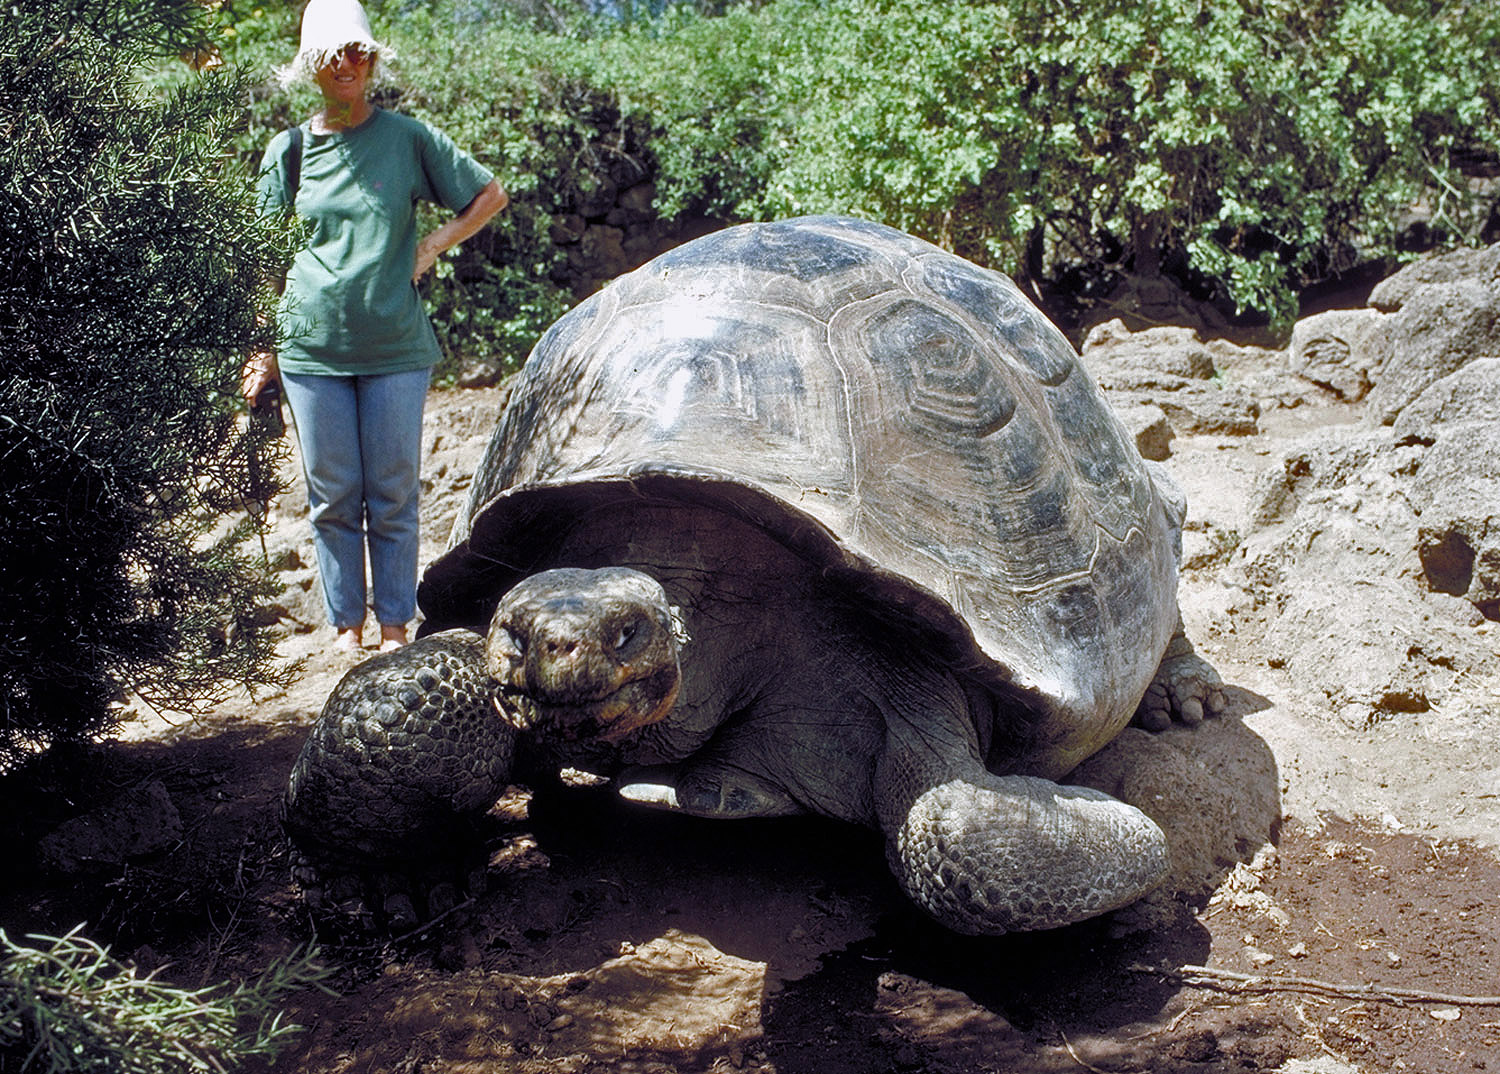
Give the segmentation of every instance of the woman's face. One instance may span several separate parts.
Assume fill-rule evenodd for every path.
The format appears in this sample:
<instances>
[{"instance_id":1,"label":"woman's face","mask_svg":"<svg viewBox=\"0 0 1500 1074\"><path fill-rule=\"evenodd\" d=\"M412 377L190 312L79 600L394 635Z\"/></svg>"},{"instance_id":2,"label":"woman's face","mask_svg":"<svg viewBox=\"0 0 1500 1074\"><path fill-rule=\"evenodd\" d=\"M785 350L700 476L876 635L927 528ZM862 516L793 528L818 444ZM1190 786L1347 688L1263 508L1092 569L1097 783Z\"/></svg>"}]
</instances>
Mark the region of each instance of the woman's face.
<instances>
[{"instance_id":1,"label":"woman's face","mask_svg":"<svg viewBox=\"0 0 1500 1074\"><path fill-rule=\"evenodd\" d=\"M318 86L328 104L352 105L365 100L374 65L374 57L358 46L350 45L343 50L334 62L319 68L316 74Z\"/></svg>"}]
</instances>

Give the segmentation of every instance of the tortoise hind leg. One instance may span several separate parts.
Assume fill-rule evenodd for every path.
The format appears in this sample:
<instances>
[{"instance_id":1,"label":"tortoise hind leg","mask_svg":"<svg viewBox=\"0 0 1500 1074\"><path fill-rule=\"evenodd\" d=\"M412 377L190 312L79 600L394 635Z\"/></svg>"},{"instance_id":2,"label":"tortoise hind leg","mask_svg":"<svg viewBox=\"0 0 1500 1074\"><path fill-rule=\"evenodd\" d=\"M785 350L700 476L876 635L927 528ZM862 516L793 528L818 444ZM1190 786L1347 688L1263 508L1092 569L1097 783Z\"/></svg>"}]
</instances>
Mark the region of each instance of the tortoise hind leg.
<instances>
[{"instance_id":1,"label":"tortoise hind leg","mask_svg":"<svg viewBox=\"0 0 1500 1074\"><path fill-rule=\"evenodd\" d=\"M945 927L964 934L989 935L1062 926L1126 905L1153 889L1168 872L1168 853L1164 835L1145 814L1103 793L1026 776L995 776L976 762L945 779L935 779L898 758L883 761L878 793L890 867L906 894Z\"/></svg>"},{"instance_id":2,"label":"tortoise hind leg","mask_svg":"<svg viewBox=\"0 0 1500 1074\"><path fill-rule=\"evenodd\" d=\"M1149 731L1163 731L1175 720L1190 726L1198 724L1206 717L1216 717L1225 710L1226 702L1220 678L1214 668L1197 653L1186 634L1179 615L1177 627L1167 646L1157 670L1138 706L1132 722Z\"/></svg>"}]
</instances>

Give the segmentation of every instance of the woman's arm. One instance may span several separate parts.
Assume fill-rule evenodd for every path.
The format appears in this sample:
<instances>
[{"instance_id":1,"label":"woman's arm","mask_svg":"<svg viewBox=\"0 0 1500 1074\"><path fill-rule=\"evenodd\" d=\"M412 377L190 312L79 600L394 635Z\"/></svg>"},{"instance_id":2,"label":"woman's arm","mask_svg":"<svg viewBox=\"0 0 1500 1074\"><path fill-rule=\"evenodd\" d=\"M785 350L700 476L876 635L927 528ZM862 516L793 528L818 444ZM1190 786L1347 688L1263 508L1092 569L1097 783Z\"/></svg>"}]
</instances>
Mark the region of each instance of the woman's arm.
<instances>
[{"instance_id":1,"label":"woman's arm","mask_svg":"<svg viewBox=\"0 0 1500 1074\"><path fill-rule=\"evenodd\" d=\"M462 242L482 229L488 221L508 204L508 196L495 179L491 180L458 215L418 241L412 279L415 284L432 267L441 253Z\"/></svg>"}]
</instances>

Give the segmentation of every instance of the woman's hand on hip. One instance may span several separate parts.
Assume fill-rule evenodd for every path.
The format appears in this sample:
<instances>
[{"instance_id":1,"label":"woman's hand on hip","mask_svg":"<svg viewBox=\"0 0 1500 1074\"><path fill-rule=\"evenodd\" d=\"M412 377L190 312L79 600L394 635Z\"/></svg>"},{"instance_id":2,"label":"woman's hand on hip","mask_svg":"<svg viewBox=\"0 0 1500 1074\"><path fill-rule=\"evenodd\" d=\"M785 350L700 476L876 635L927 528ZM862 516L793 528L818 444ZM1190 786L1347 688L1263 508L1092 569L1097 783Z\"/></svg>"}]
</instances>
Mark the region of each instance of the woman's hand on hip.
<instances>
[{"instance_id":1,"label":"woman's hand on hip","mask_svg":"<svg viewBox=\"0 0 1500 1074\"><path fill-rule=\"evenodd\" d=\"M460 214L421 239L417 245L412 281L415 285L433 267L441 253L475 234L497 213L506 207L510 198L497 182L492 179L471 201Z\"/></svg>"}]
</instances>

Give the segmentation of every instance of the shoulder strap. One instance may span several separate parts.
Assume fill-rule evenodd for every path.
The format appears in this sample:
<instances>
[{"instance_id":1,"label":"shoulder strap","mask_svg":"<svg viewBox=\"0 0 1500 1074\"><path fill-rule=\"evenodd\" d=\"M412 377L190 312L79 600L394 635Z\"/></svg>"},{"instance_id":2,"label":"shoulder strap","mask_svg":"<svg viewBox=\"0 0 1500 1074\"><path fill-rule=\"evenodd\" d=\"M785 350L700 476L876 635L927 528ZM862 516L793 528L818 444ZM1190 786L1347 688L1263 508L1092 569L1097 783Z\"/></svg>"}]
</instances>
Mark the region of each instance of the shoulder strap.
<instances>
[{"instance_id":1,"label":"shoulder strap","mask_svg":"<svg viewBox=\"0 0 1500 1074\"><path fill-rule=\"evenodd\" d=\"M286 201L289 207L294 207L297 193L300 185L300 175L303 145L303 132L299 125L289 128L290 147L285 159Z\"/></svg>"}]
</instances>

